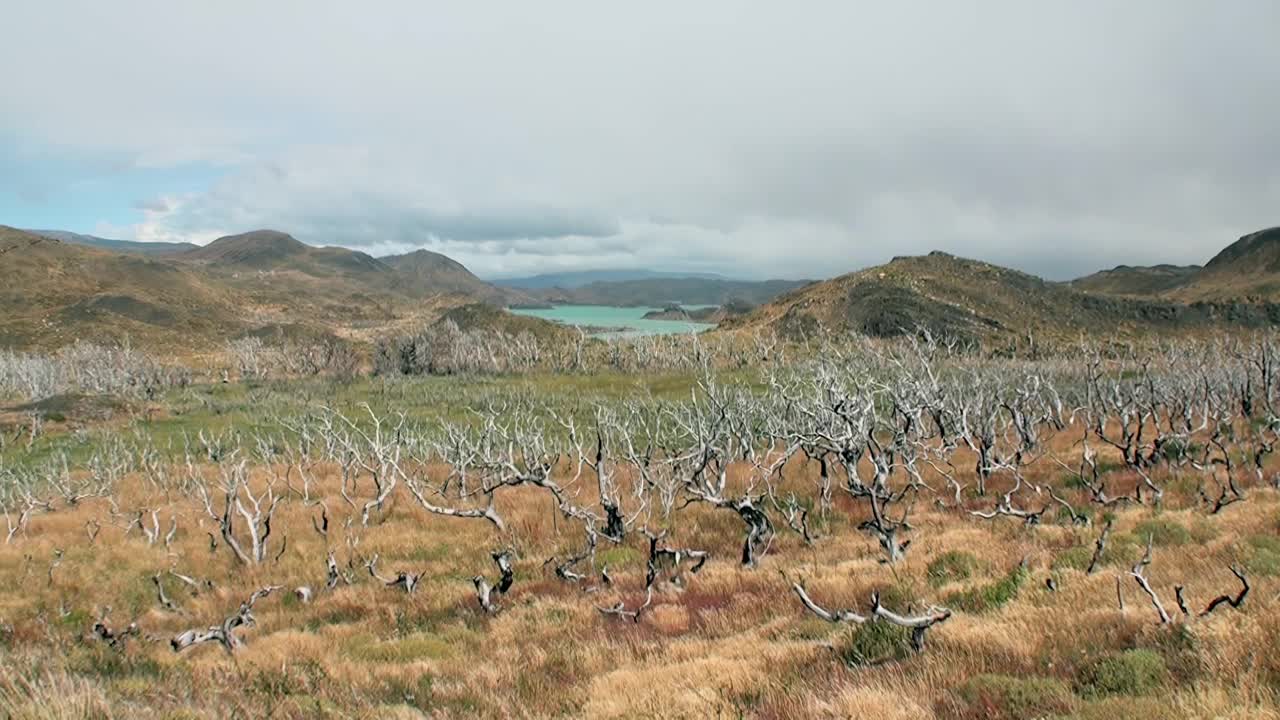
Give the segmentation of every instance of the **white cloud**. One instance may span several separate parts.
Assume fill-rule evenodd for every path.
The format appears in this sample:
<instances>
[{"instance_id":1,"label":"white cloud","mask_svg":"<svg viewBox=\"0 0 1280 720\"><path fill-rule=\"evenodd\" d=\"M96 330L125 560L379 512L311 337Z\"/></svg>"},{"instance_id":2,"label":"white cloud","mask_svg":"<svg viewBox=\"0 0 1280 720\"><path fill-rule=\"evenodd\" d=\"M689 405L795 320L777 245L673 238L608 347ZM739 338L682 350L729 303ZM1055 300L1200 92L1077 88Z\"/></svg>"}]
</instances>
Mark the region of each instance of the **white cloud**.
<instances>
[{"instance_id":1,"label":"white cloud","mask_svg":"<svg viewBox=\"0 0 1280 720\"><path fill-rule=\"evenodd\" d=\"M190 201L193 195L181 196L165 196L146 202L139 208L144 216L141 222L129 225L117 225L106 222L99 223L94 229L93 234L102 237L143 242L189 242L199 244L205 244L229 233L224 229L206 228L198 229L184 228L178 231L171 226L172 219L183 211L184 205Z\"/></svg>"},{"instance_id":2,"label":"white cloud","mask_svg":"<svg viewBox=\"0 0 1280 720\"><path fill-rule=\"evenodd\" d=\"M1272 38L1280 7L1271 0L1212 3L1178 0L864 4L814 1L795 4L550 2L444 6L406 1L367 9L345 4L229 3L156 6L126 1L18 5L7 12L17 32L0 48L0 66L25 68L6 78L6 100L22 110L0 114L0 130L26 141L129 156L139 168L196 162L225 168L215 185L125 231L136 237L203 239L213 233L275 226L310 242L368 248L438 247L489 274L614 264L713 269L740 275L829 275L902 254L939 248L1061 277L1120 262L1201 261L1242 233L1276 222L1280 198L1280 92L1280 48Z\"/></svg>"}]
</instances>

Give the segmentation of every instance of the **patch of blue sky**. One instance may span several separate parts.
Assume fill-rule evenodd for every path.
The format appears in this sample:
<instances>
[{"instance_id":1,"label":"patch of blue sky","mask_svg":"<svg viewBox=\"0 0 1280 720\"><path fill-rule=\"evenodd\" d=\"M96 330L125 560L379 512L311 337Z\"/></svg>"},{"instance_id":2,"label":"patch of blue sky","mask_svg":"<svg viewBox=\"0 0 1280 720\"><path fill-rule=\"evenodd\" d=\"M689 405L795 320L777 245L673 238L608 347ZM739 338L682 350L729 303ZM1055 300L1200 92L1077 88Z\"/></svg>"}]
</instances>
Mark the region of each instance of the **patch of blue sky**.
<instances>
[{"instance_id":1,"label":"patch of blue sky","mask_svg":"<svg viewBox=\"0 0 1280 720\"><path fill-rule=\"evenodd\" d=\"M66 230L91 234L100 223L122 226L143 220L143 205L166 196L176 196L206 190L220 177L232 169L203 163L190 163L164 167L140 167L125 154L81 153L71 149L23 144L10 137L0 135L0 224L18 227Z\"/></svg>"}]
</instances>

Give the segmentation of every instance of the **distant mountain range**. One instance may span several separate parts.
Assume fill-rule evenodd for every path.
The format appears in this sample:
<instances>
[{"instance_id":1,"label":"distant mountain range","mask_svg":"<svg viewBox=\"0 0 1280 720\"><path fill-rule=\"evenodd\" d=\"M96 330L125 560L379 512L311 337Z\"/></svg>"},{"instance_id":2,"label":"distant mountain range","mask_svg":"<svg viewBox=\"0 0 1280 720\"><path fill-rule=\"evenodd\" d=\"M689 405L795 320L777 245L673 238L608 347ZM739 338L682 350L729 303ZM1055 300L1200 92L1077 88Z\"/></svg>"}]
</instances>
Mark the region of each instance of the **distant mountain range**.
<instances>
[{"instance_id":1,"label":"distant mountain range","mask_svg":"<svg viewBox=\"0 0 1280 720\"><path fill-rule=\"evenodd\" d=\"M550 302L617 305L730 305L729 310L700 313L726 331L771 329L789 337L803 337L825 329L887 338L924 327L941 334L1002 343L1028 337L1072 340L1089 334L1130 336L1280 325L1280 227L1251 233L1224 249L1203 266L1121 266L1065 283L1050 282L1018 271L942 253L905 258L824 281L744 281L641 271L645 277L585 282L568 287L522 289L485 282L449 257L423 250L379 259L347 248L310 246L281 231L261 230L223 237L205 246L163 245L158 248L57 231L26 231L0 226L0 348L55 348L78 340L119 340L186 353L203 353L238 335L275 333L338 337L360 342L448 317L465 326L521 327L539 321L502 312L500 307ZM685 316L673 307L656 315Z\"/></svg>"},{"instance_id":2,"label":"distant mountain range","mask_svg":"<svg viewBox=\"0 0 1280 720\"><path fill-rule=\"evenodd\" d=\"M677 278L694 278L724 280L724 276L711 273L677 272L665 272L641 269L634 270L624 269L603 269L598 270L574 271L542 274L526 277L496 279L492 280L493 284L505 287L540 290L556 288L565 289L573 289L594 283Z\"/></svg>"},{"instance_id":3,"label":"distant mountain range","mask_svg":"<svg viewBox=\"0 0 1280 720\"><path fill-rule=\"evenodd\" d=\"M101 238L96 236L58 230L33 229L26 232L64 242L122 252L128 252L159 255L176 253L196 249L197 245L189 243L151 242L126 241Z\"/></svg>"},{"instance_id":4,"label":"distant mountain range","mask_svg":"<svg viewBox=\"0 0 1280 720\"><path fill-rule=\"evenodd\" d=\"M280 231L262 230L220 238L205 246L195 246L175 252L147 253L82 242L69 242L0 225L0 261L7 272L0 293L0 347L56 347L81 339L101 341L129 339L133 344L197 352L212 349L231 336L274 332L311 336L339 336L358 341L399 326L432 321L450 309L474 303L504 304L532 300L522 293L489 285L446 257L424 252L380 259L346 248L309 246Z\"/></svg>"},{"instance_id":5,"label":"distant mountain range","mask_svg":"<svg viewBox=\"0 0 1280 720\"><path fill-rule=\"evenodd\" d=\"M1280 226L1247 234L1222 250L1203 266L1120 266L1071 281L1071 287L1087 291L1106 294L1154 297L1187 302L1205 301L1270 302L1280 301Z\"/></svg>"},{"instance_id":6,"label":"distant mountain range","mask_svg":"<svg viewBox=\"0 0 1280 720\"><path fill-rule=\"evenodd\" d=\"M771 300L780 294L805 285L812 281L771 280L763 281L729 280L718 278L669 277L613 281L598 281L573 288L553 288L528 291L539 299L555 304L570 304L662 307L673 304L688 305L725 305L730 303L755 306Z\"/></svg>"},{"instance_id":7,"label":"distant mountain range","mask_svg":"<svg viewBox=\"0 0 1280 720\"><path fill-rule=\"evenodd\" d=\"M937 334L1003 343L1029 337L1070 340L1089 335L1133 336L1156 332L1166 333L1280 326L1280 228L1246 235L1200 268L1163 265L1148 267L1123 266L1065 283L1056 283L1003 267L937 252L924 256L894 258L890 263L819 282L782 295L750 313L724 321L722 329L771 329L791 338L812 335L823 330L887 337L928 329Z\"/></svg>"},{"instance_id":8,"label":"distant mountain range","mask_svg":"<svg viewBox=\"0 0 1280 720\"><path fill-rule=\"evenodd\" d=\"M1121 265L1109 270L1105 270L1071 281L1068 285L1075 289L1096 293L1135 296L1156 296L1179 287L1184 284L1202 268L1197 265L1180 266L1163 264L1152 266L1137 266Z\"/></svg>"}]
</instances>

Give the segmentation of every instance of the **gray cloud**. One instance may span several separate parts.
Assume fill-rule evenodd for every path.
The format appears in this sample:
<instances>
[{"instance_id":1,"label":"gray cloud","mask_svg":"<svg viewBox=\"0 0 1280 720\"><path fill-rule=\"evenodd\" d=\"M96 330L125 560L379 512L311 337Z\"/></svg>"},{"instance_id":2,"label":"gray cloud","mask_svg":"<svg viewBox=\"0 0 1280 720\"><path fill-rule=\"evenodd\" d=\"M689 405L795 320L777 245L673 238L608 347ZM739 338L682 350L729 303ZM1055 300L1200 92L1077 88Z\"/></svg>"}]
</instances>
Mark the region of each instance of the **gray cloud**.
<instances>
[{"instance_id":1,"label":"gray cloud","mask_svg":"<svg viewBox=\"0 0 1280 720\"><path fill-rule=\"evenodd\" d=\"M691 4L558 2L444 8L405 1L369 11L323 3L303 13L280 4L229 3L179 6L158 15L145 3L21 5L8 11L17 32L0 49L0 64L26 69L6 80L6 100L22 110L0 114L0 135L92 154L132 157L139 168L198 162L223 169L212 187L169 197L123 235L202 238L263 226L285 229L310 242L388 251L423 246L441 249L489 275L616 265L714 270L748 276L825 276L935 247L1062 278L1123 262L1201 262L1240 234L1280 221L1280 146L1280 49L1271 36L1280 23L1280 5L1268 0L1209 3L1181 0L862 4L817 1L750 9L729 1ZM59 52L45 53L48 37L59 37Z\"/></svg>"}]
</instances>

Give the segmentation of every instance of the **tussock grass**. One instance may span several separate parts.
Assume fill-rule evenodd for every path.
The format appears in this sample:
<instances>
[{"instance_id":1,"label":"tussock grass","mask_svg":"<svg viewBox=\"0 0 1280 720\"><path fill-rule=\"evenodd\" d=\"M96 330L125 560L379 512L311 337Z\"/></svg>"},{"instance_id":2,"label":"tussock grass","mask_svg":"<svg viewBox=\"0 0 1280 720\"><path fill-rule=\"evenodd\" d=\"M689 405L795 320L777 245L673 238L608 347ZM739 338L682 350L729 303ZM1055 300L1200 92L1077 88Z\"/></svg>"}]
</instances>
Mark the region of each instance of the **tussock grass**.
<instances>
[{"instance_id":1,"label":"tussock grass","mask_svg":"<svg viewBox=\"0 0 1280 720\"><path fill-rule=\"evenodd\" d=\"M1219 516L1206 516L1192 495L1169 490L1160 514L1143 507L1115 507L1112 543L1099 573L1084 574L1101 521L1081 529L1048 515L1038 528L1010 519L980 521L923 504L911 517L915 541L903 564L885 565L873 540L855 530L863 509L839 496L823 527L838 528L811 546L778 522L778 535L755 571L737 566L744 526L732 512L693 507L672 533L672 545L708 549L713 559L682 587L663 583L639 624L606 617L596 607L642 597L645 553L640 539L600 547L596 567L608 564L616 586L591 593L556 579L545 558L580 547L581 534L549 519L545 494L518 488L498 500L512 531L498 535L489 524L431 516L402 496L374 516L368 528L345 528L336 467L315 467L316 494L328 499L333 522L327 539L310 529L315 509L293 501L282 505L273 527L289 541L283 555L258 568L239 568L224 548L209 552L209 519L191 497L158 491L137 474L126 478L116 498L123 513L150 506L180 519L173 548L150 544L112 519L110 504L98 498L34 517L27 531L0 548L0 716L43 718L82 717L558 717L962 718L993 717L1277 717L1280 668L1279 494L1260 488ZM868 610L872 591L897 612L947 604L956 616L930 632L925 653L910 652L907 634L884 622L844 628L818 620L799 606L778 570L803 577L809 592L827 606ZM1184 585L1195 608L1236 586L1228 564L1243 561L1254 587L1243 610L1225 609L1181 628L1157 628L1153 610L1126 572L1149 538L1155 541L1151 583L1172 612L1174 585ZM315 602L303 605L281 592L262 601L235 657L210 644L176 655L165 644L175 632L221 621L254 589L268 583L314 588ZM258 399L239 389L209 390L222 412L192 402L155 429L170 439L210 422L245 428ZM476 604L471 577L494 572L488 553L497 546L516 547L516 583L497 614L485 615ZM423 574L414 596L379 586L365 572L359 558L377 553L384 573L406 568ZM108 606L112 628L137 622L145 634L118 651L83 637ZM151 578L172 568L215 583L197 594L170 578L164 583L179 612L159 608ZM324 558L330 549L355 582L324 592ZM787 468L787 482L812 488L816 470ZM1029 480L1056 484L1059 473L1036 466ZM93 546L84 532L89 519L104 525ZM249 480L262 484L270 473L258 464ZM462 391L423 381L449 399ZM1055 486L1082 507L1083 492ZM1116 577L1126 600L1124 611L1116 607ZM656 392L688 391L674 380ZM65 553L49 581L55 549ZM356 554L346 544L348 535L361 537ZM1059 589L1043 589L1051 572ZM78 443L69 435L46 442ZM574 380L555 381L572 392Z\"/></svg>"}]
</instances>

